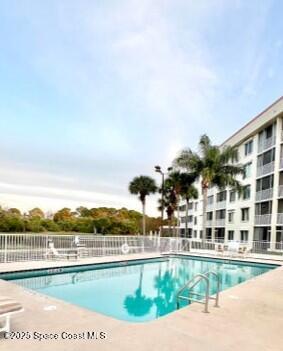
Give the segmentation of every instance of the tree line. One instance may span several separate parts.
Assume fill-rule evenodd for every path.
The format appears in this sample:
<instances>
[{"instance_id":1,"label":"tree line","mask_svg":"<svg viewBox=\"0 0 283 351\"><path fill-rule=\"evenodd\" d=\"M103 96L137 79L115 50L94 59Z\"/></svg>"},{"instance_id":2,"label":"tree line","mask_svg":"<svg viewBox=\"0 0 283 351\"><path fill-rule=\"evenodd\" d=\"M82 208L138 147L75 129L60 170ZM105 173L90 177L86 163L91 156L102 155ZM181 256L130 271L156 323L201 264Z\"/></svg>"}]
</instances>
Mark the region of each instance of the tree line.
<instances>
[{"instance_id":1,"label":"tree line","mask_svg":"<svg viewBox=\"0 0 283 351\"><path fill-rule=\"evenodd\" d=\"M89 209L85 207L81 206L74 211L68 208L63 208L53 214L46 215L40 208L35 208L26 213L21 213L20 209L14 208L4 209L0 207L0 232L32 232L36 233L45 232L74 232L87 233L110 234L137 234L142 232L142 214L134 210L129 210L125 208L118 209L103 207ZM161 219L147 216L146 218L149 231L157 231L161 224Z\"/></svg>"}]
</instances>

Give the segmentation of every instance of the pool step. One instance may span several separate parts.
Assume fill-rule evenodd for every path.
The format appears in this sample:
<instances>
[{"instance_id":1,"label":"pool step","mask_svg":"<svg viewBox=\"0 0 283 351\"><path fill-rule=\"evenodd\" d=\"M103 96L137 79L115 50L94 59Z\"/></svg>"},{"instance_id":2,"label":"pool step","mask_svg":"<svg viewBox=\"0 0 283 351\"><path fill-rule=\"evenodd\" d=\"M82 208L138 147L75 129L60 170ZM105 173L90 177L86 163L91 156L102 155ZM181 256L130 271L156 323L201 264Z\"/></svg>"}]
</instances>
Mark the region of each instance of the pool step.
<instances>
[{"instance_id":1,"label":"pool step","mask_svg":"<svg viewBox=\"0 0 283 351\"><path fill-rule=\"evenodd\" d=\"M219 307L220 282L220 277L216 272L212 271L208 271L203 274L197 274L182 287L177 293L176 297L177 309L181 308L180 307L180 300L184 300L204 304L204 312L207 313L209 312L208 309L209 300L215 300L215 304L214 307ZM210 276L215 277L217 282L217 287L216 296L211 296L209 293L210 289ZM205 294L201 294L197 292L193 291L193 288L197 286L201 281L205 281ZM188 295L183 295L184 291L188 289ZM194 298L199 296L201 299Z\"/></svg>"}]
</instances>

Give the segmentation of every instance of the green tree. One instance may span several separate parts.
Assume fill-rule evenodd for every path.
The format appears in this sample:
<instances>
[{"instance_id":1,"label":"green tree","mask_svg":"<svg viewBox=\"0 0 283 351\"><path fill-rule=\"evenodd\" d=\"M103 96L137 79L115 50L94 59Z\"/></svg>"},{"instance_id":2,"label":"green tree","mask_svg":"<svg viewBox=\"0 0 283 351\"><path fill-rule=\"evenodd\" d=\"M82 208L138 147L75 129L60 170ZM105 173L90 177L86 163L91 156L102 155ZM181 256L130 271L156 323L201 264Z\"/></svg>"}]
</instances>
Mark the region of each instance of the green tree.
<instances>
[{"instance_id":1,"label":"green tree","mask_svg":"<svg viewBox=\"0 0 283 351\"><path fill-rule=\"evenodd\" d=\"M156 193L157 189L157 187L154 179L150 177L146 176L138 176L140 177L136 177L130 182L129 187L129 192L132 194L139 195L139 198L142 204L143 220L143 235L147 234L146 233L146 215L145 211L146 203L146 196Z\"/></svg>"},{"instance_id":2,"label":"green tree","mask_svg":"<svg viewBox=\"0 0 283 351\"><path fill-rule=\"evenodd\" d=\"M174 186L171 181L171 180L167 178L164 182L163 191L163 198L159 199L159 205L158 210L161 210L162 206L164 208L167 215L169 228L169 235L173 234L172 233L172 225L173 227L173 231L175 235L175 219L174 214L177 208L177 203L178 203L176 194Z\"/></svg>"},{"instance_id":3,"label":"green tree","mask_svg":"<svg viewBox=\"0 0 283 351\"><path fill-rule=\"evenodd\" d=\"M212 144L207 134L200 137L199 146L199 154L194 152L190 149L183 149L174 161L174 164L201 178L201 182L203 197L203 226L202 230L203 236L203 242L206 238L206 219L207 197L208 188L212 186L216 186L221 189L227 187L235 188L236 190L240 191L242 187L237 178L238 174L243 174L243 167L234 163L238 158L238 153L236 148L228 146L222 148Z\"/></svg>"},{"instance_id":4,"label":"green tree","mask_svg":"<svg viewBox=\"0 0 283 351\"><path fill-rule=\"evenodd\" d=\"M90 217L91 215L91 211L87 208L83 206L81 206L77 208L76 211L80 217Z\"/></svg>"},{"instance_id":5,"label":"green tree","mask_svg":"<svg viewBox=\"0 0 283 351\"><path fill-rule=\"evenodd\" d=\"M29 211L29 217L33 218L32 217L44 218L44 213L40 208L36 207Z\"/></svg>"},{"instance_id":6,"label":"green tree","mask_svg":"<svg viewBox=\"0 0 283 351\"><path fill-rule=\"evenodd\" d=\"M177 210L177 217L178 233L179 235L180 220L179 207L181 194L182 182L183 177L181 172L179 171L172 171L171 173L170 171L168 178L164 181L166 182L166 186L170 189L169 191L175 194L171 194L171 199L174 199L174 211Z\"/></svg>"},{"instance_id":7,"label":"green tree","mask_svg":"<svg viewBox=\"0 0 283 351\"><path fill-rule=\"evenodd\" d=\"M69 219L73 218L73 214L70 208L64 208L58 211L54 214L54 218L53 218L55 222L63 221L67 220L71 220Z\"/></svg>"},{"instance_id":8,"label":"green tree","mask_svg":"<svg viewBox=\"0 0 283 351\"><path fill-rule=\"evenodd\" d=\"M10 208L9 210L8 208L8 213L12 215L21 216L21 214L20 210L19 210L16 208Z\"/></svg>"}]
</instances>

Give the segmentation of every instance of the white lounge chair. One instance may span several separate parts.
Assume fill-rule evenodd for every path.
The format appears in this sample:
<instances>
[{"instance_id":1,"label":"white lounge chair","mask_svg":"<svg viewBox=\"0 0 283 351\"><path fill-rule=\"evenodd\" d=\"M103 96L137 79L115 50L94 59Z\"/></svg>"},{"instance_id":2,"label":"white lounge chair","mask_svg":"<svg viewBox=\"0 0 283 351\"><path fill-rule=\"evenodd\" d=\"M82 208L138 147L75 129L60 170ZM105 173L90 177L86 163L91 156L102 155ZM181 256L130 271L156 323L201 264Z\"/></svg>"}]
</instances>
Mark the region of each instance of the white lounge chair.
<instances>
[{"instance_id":1,"label":"white lounge chair","mask_svg":"<svg viewBox=\"0 0 283 351\"><path fill-rule=\"evenodd\" d=\"M227 255L233 257L237 256L239 252L239 243L235 241L231 241L233 242L229 242L227 248Z\"/></svg>"},{"instance_id":2,"label":"white lounge chair","mask_svg":"<svg viewBox=\"0 0 283 351\"><path fill-rule=\"evenodd\" d=\"M21 304L18 302L10 298L6 297L0 297L0 320L2 324L0 326L0 332L10 332L10 320L11 316L20 312L23 312L24 310Z\"/></svg>"},{"instance_id":3,"label":"white lounge chair","mask_svg":"<svg viewBox=\"0 0 283 351\"><path fill-rule=\"evenodd\" d=\"M46 258L50 257L61 259L68 259L72 258L74 259L78 259L78 250L74 249L56 249L53 242L51 242L48 244L49 248L46 253Z\"/></svg>"}]
</instances>

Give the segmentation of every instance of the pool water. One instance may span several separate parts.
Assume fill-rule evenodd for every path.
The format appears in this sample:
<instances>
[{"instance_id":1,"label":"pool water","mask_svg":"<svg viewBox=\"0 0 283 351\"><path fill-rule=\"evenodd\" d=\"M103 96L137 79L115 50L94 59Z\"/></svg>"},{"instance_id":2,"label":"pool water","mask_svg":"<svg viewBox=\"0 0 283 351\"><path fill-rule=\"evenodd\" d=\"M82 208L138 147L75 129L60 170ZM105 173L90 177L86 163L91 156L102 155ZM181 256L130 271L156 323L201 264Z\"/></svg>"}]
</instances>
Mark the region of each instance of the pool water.
<instances>
[{"instance_id":1,"label":"pool water","mask_svg":"<svg viewBox=\"0 0 283 351\"><path fill-rule=\"evenodd\" d=\"M22 286L39 292L103 314L118 319L133 322L143 322L153 320L176 310L176 291L198 273L204 273L210 270L217 272L221 279L221 291L229 288L276 267L271 265L245 264L213 259L174 257L169 257L159 260L142 260L125 264L104 265L103 268L93 266L84 271L77 267L72 271L67 273L51 274L45 270L41 275L28 277L15 280L16 275L5 279L13 279L13 282ZM211 276L210 293L216 293L216 280ZM198 284L196 291L204 294L204 284ZM188 303L183 301L182 306Z\"/></svg>"}]
</instances>

